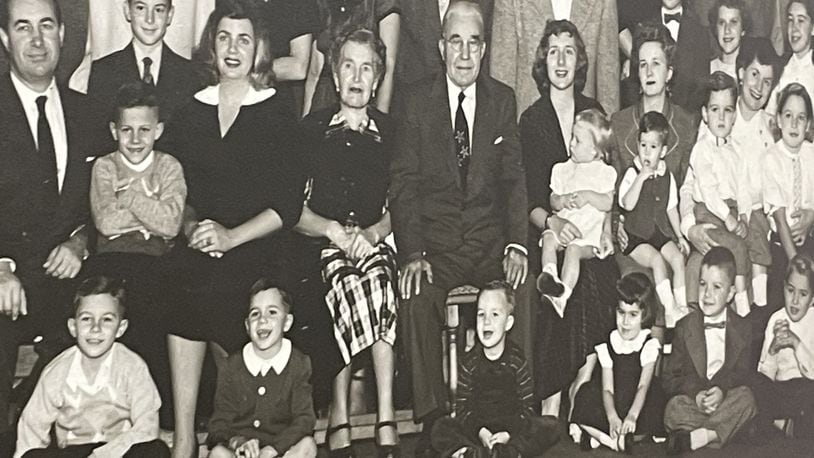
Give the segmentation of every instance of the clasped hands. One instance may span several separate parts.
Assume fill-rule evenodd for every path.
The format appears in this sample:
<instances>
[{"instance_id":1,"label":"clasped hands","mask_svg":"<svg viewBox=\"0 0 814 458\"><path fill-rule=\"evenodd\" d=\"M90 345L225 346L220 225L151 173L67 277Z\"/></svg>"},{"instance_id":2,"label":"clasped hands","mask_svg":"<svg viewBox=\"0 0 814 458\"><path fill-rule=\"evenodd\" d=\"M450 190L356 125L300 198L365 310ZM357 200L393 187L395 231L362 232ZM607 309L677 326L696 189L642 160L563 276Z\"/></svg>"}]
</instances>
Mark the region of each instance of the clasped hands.
<instances>
[{"instance_id":1,"label":"clasped hands","mask_svg":"<svg viewBox=\"0 0 814 458\"><path fill-rule=\"evenodd\" d=\"M203 252L214 258L221 258L223 254L236 247L230 230L217 222L209 219L205 219L194 223L187 228L188 246L193 249Z\"/></svg>"},{"instance_id":2,"label":"clasped hands","mask_svg":"<svg viewBox=\"0 0 814 458\"><path fill-rule=\"evenodd\" d=\"M232 438L229 442L229 448L233 450L238 458L273 458L278 456L280 454L271 446L266 446L261 448L258 439L252 439L248 440L240 435Z\"/></svg>"},{"instance_id":3,"label":"clasped hands","mask_svg":"<svg viewBox=\"0 0 814 458\"><path fill-rule=\"evenodd\" d=\"M788 348L795 349L800 342L799 337L794 332L790 330L788 320L782 319L783 320L778 320L774 323L773 328L774 337L769 348L769 354L774 355L784 348Z\"/></svg>"},{"instance_id":4,"label":"clasped hands","mask_svg":"<svg viewBox=\"0 0 814 458\"><path fill-rule=\"evenodd\" d=\"M702 390L696 395L695 400L697 406L706 414L711 414L717 410L723 400L723 391L718 386L714 386L706 390Z\"/></svg>"},{"instance_id":5,"label":"clasped hands","mask_svg":"<svg viewBox=\"0 0 814 458\"><path fill-rule=\"evenodd\" d=\"M374 250L379 241L376 233L372 228L362 229L355 226L351 231L334 220L329 226L326 234L330 241L338 248L344 252L347 257L353 260L363 259L371 254Z\"/></svg>"},{"instance_id":6,"label":"clasped hands","mask_svg":"<svg viewBox=\"0 0 814 458\"><path fill-rule=\"evenodd\" d=\"M510 439L510 434L506 431L502 431L493 433L483 426L479 431L478 436L483 446L491 450L496 444L506 444Z\"/></svg>"}]
</instances>

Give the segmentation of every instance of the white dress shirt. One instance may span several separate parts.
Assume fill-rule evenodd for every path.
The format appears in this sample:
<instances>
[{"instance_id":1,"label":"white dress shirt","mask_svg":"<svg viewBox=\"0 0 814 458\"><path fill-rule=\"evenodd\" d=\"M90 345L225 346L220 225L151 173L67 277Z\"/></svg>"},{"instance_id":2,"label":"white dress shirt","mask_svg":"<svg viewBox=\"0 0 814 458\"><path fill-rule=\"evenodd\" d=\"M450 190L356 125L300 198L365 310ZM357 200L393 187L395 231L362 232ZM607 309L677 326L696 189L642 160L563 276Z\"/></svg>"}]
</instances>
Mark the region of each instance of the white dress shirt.
<instances>
[{"instance_id":1,"label":"white dress shirt","mask_svg":"<svg viewBox=\"0 0 814 458\"><path fill-rule=\"evenodd\" d=\"M555 20L570 20L570 16L573 0L550 0Z\"/></svg>"},{"instance_id":2,"label":"white dress shirt","mask_svg":"<svg viewBox=\"0 0 814 458\"><path fill-rule=\"evenodd\" d=\"M780 139L764 156L763 178L764 190L763 194L764 206L767 216L771 216L778 208L785 208L787 222L791 225L796 222L791 217L794 195L793 170L795 158L799 158L802 175L801 204L801 209L814 210L814 144L805 140L797 154L791 154ZM777 230L774 219L770 217L769 222L773 231Z\"/></svg>"},{"instance_id":3,"label":"white dress shirt","mask_svg":"<svg viewBox=\"0 0 814 458\"><path fill-rule=\"evenodd\" d=\"M705 204L708 210L722 220L726 220L730 213L729 207L725 201L731 199L737 202L738 214L750 214L752 205L749 196L749 186L746 180L746 165L740 159L736 149L740 147L730 138L725 140L715 137L704 124L699 132L699 137L691 152L690 161L690 166L693 170L695 180L693 190L693 201Z\"/></svg>"},{"instance_id":4,"label":"white dress shirt","mask_svg":"<svg viewBox=\"0 0 814 458\"><path fill-rule=\"evenodd\" d=\"M46 115L51 130L56 156L58 189L61 193L64 180L67 163L68 147L64 113L58 89L54 78L44 92L38 93L29 87L11 71L11 80L22 103L35 145L39 148L37 137L39 112L36 101L39 96L48 96L45 107Z\"/></svg>"},{"instance_id":5,"label":"white dress shirt","mask_svg":"<svg viewBox=\"0 0 814 458\"><path fill-rule=\"evenodd\" d=\"M705 337L705 343L707 355L707 361L706 374L707 378L711 380L724 364L725 360L726 336L726 329L710 328L712 329L704 329ZM727 317L727 312L725 308L723 312L719 317L704 317L703 324L725 322Z\"/></svg>"},{"instance_id":6,"label":"white dress shirt","mask_svg":"<svg viewBox=\"0 0 814 458\"><path fill-rule=\"evenodd\" d=\"M664 16L667 14L673 14L677 13L681 14L683 20L683 6L679 6L671 10L669 10L663 7L661 9L661 22L666 26L674 40L677 42L678 40L680 28L680 22L672 21L668 23L664 23Z\"/></svg>"},{"instance_id":7,"label":"white dress shirt","mask_svg":"<svg viewBox=\"0 0 814 458\"><path fill-rule=\"evenodd\" d=\"M802 84L806 89L810 95L814 93L814 63L812 63L812 51L811 49L801 57L793 53L784 69L782 75L771 95L766 108L766 111L771 114L775 114L777 109L778 95L787 85L794 82Z\"/></svg>"},{"instance_id":8,"label":"white dress shirt","mask_svg":"<svg viewBox=\"0 0 814 458\"><path fill-rule=\"evenodd\" d=\"M287 365L292 352L292 345L289 339L283 338L281 347L277 354L268 360L261 357L254 351L253 344L250 342L243 347L242 354L244 363L248 371L255 377L259 375L266 376L270 369L273 369L277 375L281 374Z\"/></svg>"},{"instance_id":9,"label":"white dress shirt","mask_svg":"<svg viewBox=\"0 0 814 458\"><path fill-rule=\"evenodd\" d=\"M139 72L139 76L143 81L145 77L144 58L149 57L152 61L150 71L153 78L154 84L158 84L161 65L161 61L163 48L163 42L160 42L153 50L146 52L137 40L133 40L133 46Z\"/></svg>"},{"instance_id":10,"label":"white dress shirt","mask_svg":"<svg viewBox=\"0 0 814 458\"><path fill-rule=\"evenodd\" d=\"M804 316L797 322L792 321L784 307L773 314L769 320L765 331L764 342L758 367L758 371L775 381L783 381L800 378L814 379L814 338L814 308L809 308ZM774 325L779 321L786 321L790 330L800 339L800 344L797 349L791 348L783 348L773 355L768 352L774 337Z\"/></svg>"}]
</instances>

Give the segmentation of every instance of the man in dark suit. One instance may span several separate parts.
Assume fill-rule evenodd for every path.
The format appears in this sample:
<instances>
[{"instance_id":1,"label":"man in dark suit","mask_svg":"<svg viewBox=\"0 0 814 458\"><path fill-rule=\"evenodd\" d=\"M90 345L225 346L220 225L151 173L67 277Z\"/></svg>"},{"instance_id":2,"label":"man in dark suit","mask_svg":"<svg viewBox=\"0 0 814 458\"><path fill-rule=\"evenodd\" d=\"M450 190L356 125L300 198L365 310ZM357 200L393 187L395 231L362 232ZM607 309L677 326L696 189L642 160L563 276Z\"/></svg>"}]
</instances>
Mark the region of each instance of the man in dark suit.
<instances>
[{"instance_id":1,"label":"man in dark suit","mask_svg":"<svg viewBox=\"0 0 814 458\"><path fill-rule=\"evenodd\" d=\"M156 87L156 94L160 100L162 117L165 121L200 88L198 81L199 75L195 73L193 63L173 52L163 40L168 26L172 23L173 11L172 0L128 0L124 9L125 18L131 25L133 40L124 48L93 62L88 84L88 94L110 109L119 89L123 84L141 80Z\"/></svg>"},{"instance_id":2,"label":"man in dark suit","mask_svg":"<svg viewBox=\"0 0 814 458\"><path fill-rule=\"evenodd\" d=\"M65 344L65 321L74 288L71 279L76 277L87 254L87 239L89 168L86 155L97 151L99 144L89 140L98 138L104 127L103 121L95 122L95 112L83 96L58 85L54 77L64 34L59 8L54 0L0 0L0 39L8 52L11 72L0 76L0 191L0 344L0 456L5 456L13 444L13 434L7 421L9 417L9 402L19 342L37 335L43 336L41 359L51 356ZM85 125L99 129L90 132Z\"/></svg>"},{"instance_id":3,"label":"man in dark suit","mask_svg":"<svg viewBox=\"0 0 814 458\"><path fill-rule=\"evenodd\" d=\"M699 309L691 312L676 324L672 354L668 357L664 377L665 393L671 397L665 409L665 424L668 434L668 453L681 453L711 445L717 448L725 445L733 435L753 417L756 411L754 396L747 384L755 370L750 355L752 338L751 323L733 311L731 305L734 295L735 259L730 251L722 247L714 247L704 256L699 284Z\"/></svg>"},{"instance_id":4,"label":"man in dark suit","mask_svg":"<svg viewBox=\"0 0 814 458\"><path fill-rule=\"evenodd\" d=\"M676 50L672 60L673 66L673 74L671 90L671 98L673 102L691 111L699 111L704 101L704 83L709 73L710 61L714 56L710 48L710 36L708 30L702 26L700 20L692 10L683 5L687 1L677 0L662 0L662 7L659 21L667 27L676 43Z\"/></svg>"},{"instance_id":5,"label":"man in dark suit","mask_svg":"<svg viewBox=\"0 0 814 458\"><path fill-rule=\"evenodd\" d=\"M445 64L446 72L416 85L407 93L392 168L391 207L396 243L403 262L399 288L404 299L400 309L400 332L412 370L414 418L424 422L424 436L420 448L425 447L433 421L443 414L448 398L442 375L441 329L444 303L448 290L466 283L481 285L490 280L505 278L516 288L525 281L527 266L525 242L527 199L516 121L516 104L512 90L481 72L481 60L485 54L484 27L480 6L472 1L453 1L446 12L443 36L438 45Z\"/></svg>"}]
</instances>

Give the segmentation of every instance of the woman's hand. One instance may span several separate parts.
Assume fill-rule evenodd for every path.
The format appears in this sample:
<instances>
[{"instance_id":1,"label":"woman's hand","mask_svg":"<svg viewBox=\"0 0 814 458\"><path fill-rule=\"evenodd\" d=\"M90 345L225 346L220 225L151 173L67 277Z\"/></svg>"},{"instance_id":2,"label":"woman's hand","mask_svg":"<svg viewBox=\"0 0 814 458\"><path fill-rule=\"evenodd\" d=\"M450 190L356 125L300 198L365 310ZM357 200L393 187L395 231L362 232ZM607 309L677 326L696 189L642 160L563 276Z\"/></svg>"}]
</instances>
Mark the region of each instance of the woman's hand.
<instances>
[{"instance_id":1,"label":"woman's hand","mask_svg":"<svg viewBox=\"0 0 814 458\"><path fill-rule=\"evenodd\" d=\"M189 246L192 248L208 254L221 253L225 253L234 248L234 242L231 236L230 231L219 223L209 219L205 219L196 224L189 239Z\"/></svg>"},{"instance_id":2,"label":"woman's hand","mask_svg":"<svg viewBox=\"0 0 814 458\"><path fill-rule=\"evenodd\" d=\"M349 252L345 253L352 259L362 259L370 255L375 249L375 245L365 236L364 231L357 231L353 237Z\"/></svg>"},{"instance_id":3,"label":"woman's hand","mask_svg":"<svg viewBox=\"0 0 814 458\"><path fill-rule=\"evenodd\" d=\"M619 244L620 249L623 251L626 249L629 241L628 236L624 228L624 222L620 220L617 226L617 240Z\"/></svg>"},{"instance_id":4,"label":"woman's hand","mask_svg":"<svg viewBox=\"0 0 814 458\"><path fill-rule=\"evenodd\" d=\"M333 244L341 250L347 255L350 256L351 250L355 236L355 234L349 234L345 229L343 225L336 221L332 221L329 226L326 232L326 235L331 242Z\"/></svg>"},{"instance_id":5,"label":"woman's hand","mask_svg":"<svg viewBox=\"0 0 814 458\"><path fill-rule=\"evenodd\" d=\"M609 232L603 231L600 237L600 245L598 250L595 250L595 256L599 259L603 259L614 253L613 238Z\"/></svg>"},{"instance_id":6,"label":"woman's hand","mask_svg":"<svg viewBox=\"0 0 814 458\"><path fill-rule=\"evenodd\" d=\"M690 243L703 255L712 247L717 246L717 244L709 235L708 231L715 228L714 224L707 223L702 224L697 224L691 227L688 232L688 238Z\"/></svg>"}]
</instances>

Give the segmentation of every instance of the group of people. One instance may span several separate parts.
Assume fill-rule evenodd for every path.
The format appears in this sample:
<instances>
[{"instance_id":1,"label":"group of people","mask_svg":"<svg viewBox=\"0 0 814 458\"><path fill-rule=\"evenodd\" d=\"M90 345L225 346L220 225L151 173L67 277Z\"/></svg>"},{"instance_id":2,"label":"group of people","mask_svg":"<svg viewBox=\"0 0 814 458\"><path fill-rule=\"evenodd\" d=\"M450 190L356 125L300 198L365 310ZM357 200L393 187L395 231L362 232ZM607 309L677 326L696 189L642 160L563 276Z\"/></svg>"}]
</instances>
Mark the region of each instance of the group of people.
<instances>
[{"instance_id":1,"label":"group of people","mask_svg":"<svg viewBox=\"0 0 814 458\"><path fill-rule=\"evenodd\" d=\"M348 392L355 364L369 353L376 382L376 446L380 457L399 456L393 387L400 354L411 387L413 418L423 426L416 453L425 456L537 456L559 440L559 418L579 445L626 451L648 436L666 437L668 452L723 446L749 423L762 435L776 433L775 421L793 418L798 434L814 432L814 333L812 319L814 191L812 0L779 0L768 16L752 17L756 2L742 0L562 1L357 1L216 0L190 61L164 42L177 13L172 0L124 0L120 6L133 35L127 47L91 62L85 95L69 90L57 75L63 44L69 41L59 0L0 0L0 35L11 69L0 78L0 442L0 456L196 456L196 409L208 342L218 370L207 441L211 457L316 456L314 406L329 405L326 441L333 457L353 456ZM453 413L444 376L442 342L447 294L462 284L479 287L472 346L462 357ZM30 379L12 392L18 345L36 337L39 359ZM173 450L157 439L161 404L172 405ZM25 405L16 423L7 423L13 398Z\"/></svg>"}]
</instances>

